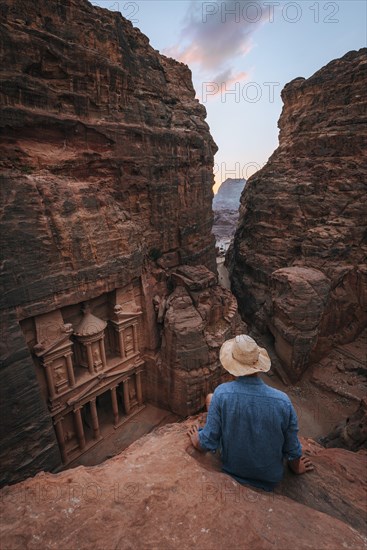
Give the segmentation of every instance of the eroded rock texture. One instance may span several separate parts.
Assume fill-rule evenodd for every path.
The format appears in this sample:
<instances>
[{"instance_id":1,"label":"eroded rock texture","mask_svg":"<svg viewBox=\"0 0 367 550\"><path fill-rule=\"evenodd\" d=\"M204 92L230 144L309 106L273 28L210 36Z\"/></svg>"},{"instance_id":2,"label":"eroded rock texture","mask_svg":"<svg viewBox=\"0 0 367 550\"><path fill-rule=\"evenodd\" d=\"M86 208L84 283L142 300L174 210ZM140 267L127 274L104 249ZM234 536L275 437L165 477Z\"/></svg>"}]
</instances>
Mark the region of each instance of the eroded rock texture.
<instances>
[{"instance_id":1,"label":"eroded rock texture","mask_svg":"<svg viewBox=\"0 0 367 550\"><path fill-rule=\"evenodd\" d=\"M353 341L366 324L367 289L366 242L366 157L365 153L366 129L365 106L366 50L350 52L340 59L331 62L308 79L298 78L287 84L282 92L284 106L279 122L279 146L262 169L249 179L241 199L240 218L233 245L227 258L232 278L232 289L239 300L241 310L245 318L253 322L262 332L271 331L275 340L275 348L290 378L297 380L310 363L319 359L335 345Z\"/></svg>"},{"instance_id":2,"label":"eroded rock texture","mask_svg":"<svg viewBox=\"0 0 367 550\"><path fill-rule=\"evenodd\" d=\"M104 435L100 408L105 411L114 427L142 405L145 399L153 399L181 414L189 414L203 405L206 388L221 377L210 336L218 330L217 348L233 331L237 321L233 297L216 286L216 275L207 270L216 270L211 208L215 146L205 120L205 109L196 99L188 67L158 54L149 44L149 40L118 13L91 6L86 0L31 1L6 0L1 3L1 109L2 272L1 315L2 341L2 482L10 482L60 464L60 450L64 463ZM184 281L172 274L185 265L194 269ZM188 332L195 332L195 345L185 339ZM196 277L196 287L187 289Z\"/></svg>"},{"instance_id":3,"label":"eroded rock texture","mask_svg":"<svg viewBox=\"0 0 367 550\"><path fill-rule=\"evenodd\" d=\"M141 548L190 549L197 546L213 549L233 548L276 549L304 549L335 550L340 548L360 550L365 549L365 483L362 476L366 466L366 455L338 449L322 449L318 444L301 441L315 464L315 470L301 478L289 473L275 495L241 485L220 470L220 465L211 452L203 456L192 448L185 433L192 420L186 423L167 426L141 439L119 455L96 467L79 467L56 475L44 473L1 491L1 539L3 549L44 548L114 548L118 549Z\"/></svg>"},{"instance_id":4,"label":"eroded rock texture","mask_svg":"<svg viewBox=\"0 0 367 550\"><path fill-rule=\"evenodd\" d=\"M163 330L161 354L162 359L160 379L171 381L170 386L166 385L167 393L165 400L173 411L186 416L187 411L197 411L202 405L206 394L212 391L217 385L230 377L222 368L219 361L219 351L222 344L231 334L244 332L245 328L240 321L237 311L237 303L233 295L227 290L217 285L215 275L204 267L200 269L185 265L173 274L173 278L178 286L168 298ZM157 388L156 401L163 403L160 389L165 386L158 381L153 386Z\"/></svg>"},{"instance_id":5,"label":"eroded rock texture","mask_svg":"<svg viewBox=\"0 0 367 550\"><path fill-rule=\"evenodd\" d=\"M356 451L363 448L367 448L367 398L361 399L361 401L357 410L349 417L339 424L326 436L321 439L321 443L327 448L334 447L345 448L352 451Z\"/></svg>"},{"instance_id":6,"label":"eroded rock texture","mask_svg":"<svg viewBox=\"0 0 367 550\"><path fill-rule=\"evenodd\" d=\"M312 366L312 374L311 379L312 383L322 389L337 395L338 397L359 403L365 396L367 391L367 363L366 359L367 343L367 328L352 342L347 344L335 346L332 351L319 361ZM367 430L367 421L365 424L365 430Z\"/></svg>"}]
</instances>

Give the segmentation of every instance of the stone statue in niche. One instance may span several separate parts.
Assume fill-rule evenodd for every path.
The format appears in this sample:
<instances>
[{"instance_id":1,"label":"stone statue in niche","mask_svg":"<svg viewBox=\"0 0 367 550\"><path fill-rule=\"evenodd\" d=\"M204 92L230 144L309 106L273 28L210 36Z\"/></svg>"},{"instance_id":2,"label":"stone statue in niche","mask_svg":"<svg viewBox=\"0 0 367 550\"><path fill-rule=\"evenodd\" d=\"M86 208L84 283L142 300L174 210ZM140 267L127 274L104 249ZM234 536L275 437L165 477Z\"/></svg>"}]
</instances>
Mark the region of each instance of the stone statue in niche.
<instances>
[{"instance_id":1,"label":"stone statue in niche","mask_svg":"<svg viewBox=\"0 0 367 550\"><path fill-rule=\"evenodd\" d=\"M71 323L66 323L62 325L61 330L66 334L72 334L73 332L73 327Z\"/></svg>"},{"instance_id":2,"label":"stone statue in niche","mask_svg":"<svg viewBox=\"0 0 367 550\"><path fill-rule=\"evenodd\" d=\"M95 349L93 355L94 363L94 367L97 369L101 363L101 360L100 355L98 349Z\"/></svg>"},{"instance_id":3,"label":"stone statue in niche","mask_svg":"<svg viewBox=\"0 0 367 550\"><path fill-rule=\"evenodd\" d=\"M64 432L65 443L66 442L70 441L75 437L75 433L67 430L67 431Z\"/></svg>"},{"instance_id":4,"label":"stone statue in niche","mask_svg":"<svg viewBox=\"0 0 367 550\"><path fill-rule=\"evenodd\" d=\"M61 370L57 368L54 369L54 370L56 381L56 383L62 381L64 378L64 373L59 371Z\"/></svg>"},{"instance_id":5,"label":"stone statue in niche","mask_svg":"<svg viewBox=\"0 0 367 550\"><path fill-rule=\"evenodd\" d=\"M129 397L130 401L134 401L136 399L136 395L135 384L134 385L130 379L129 384Z\"/></svg>"},{"instance_id":6,"label":"stone statue in niche","mask_svg":"<svg viewBox=\"0 0 367 550\"><path fill-rule=\"evenodd\" d=\"M118 317L123 314L123 308L120 304L116 304L114 307L114 312L117 317Z\"/></svg>"},{"instance_id":7,"label":"stone statue in niche","mask_svg":"<svg viewBox=\"0 0 367 550\"><path fill-rule=\"evenodd\" d=\"M37 343L34 347L33 350L36 355L36 356L40 356L45 352L46 348L44 343L42 341L41 343Z\"/></svg>"}]
</instances>

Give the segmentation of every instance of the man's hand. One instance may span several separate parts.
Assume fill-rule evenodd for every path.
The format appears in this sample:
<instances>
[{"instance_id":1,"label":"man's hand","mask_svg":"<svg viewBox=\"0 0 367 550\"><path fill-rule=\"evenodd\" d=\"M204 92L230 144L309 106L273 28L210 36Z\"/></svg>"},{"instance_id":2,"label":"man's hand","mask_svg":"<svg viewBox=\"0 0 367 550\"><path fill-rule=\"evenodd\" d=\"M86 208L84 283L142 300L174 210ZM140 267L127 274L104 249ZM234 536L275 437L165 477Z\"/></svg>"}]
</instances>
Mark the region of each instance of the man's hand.
<instances>
[{"instance_id":1,"label":"man's hand","mask_svg":"<svg viewBox=\"0 0 367 550\"><path fill-rule=\"evenodd\" d=\"M310 459L304 456L301 457L297 459L288 461L288 464L290 468L295 474L300 475L310 471L314 470L314 467Z\"/></svg>"},{"instance_id":2,"label":"man's hand","mask_svg":"<svg viewBox=\"0 0 367 550\"><path fill-rule=\"evenodd\" d=\"M192 425L187 432L187 434L190 438L192 444L197 450L202 451L200 444L198 432L198 426L196 425Z\"/></svg>"}]
</instances>

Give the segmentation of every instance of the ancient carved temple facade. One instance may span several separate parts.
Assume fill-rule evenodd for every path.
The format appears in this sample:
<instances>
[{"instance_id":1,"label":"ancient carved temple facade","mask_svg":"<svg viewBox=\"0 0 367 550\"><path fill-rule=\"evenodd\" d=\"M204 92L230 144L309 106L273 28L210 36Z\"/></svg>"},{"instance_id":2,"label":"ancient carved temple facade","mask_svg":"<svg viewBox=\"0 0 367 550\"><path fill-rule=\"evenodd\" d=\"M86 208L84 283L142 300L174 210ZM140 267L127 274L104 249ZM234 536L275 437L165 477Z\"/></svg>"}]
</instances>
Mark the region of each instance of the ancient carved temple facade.
<instances>
[{"instance_id":1,"label":"ancient carved temple facade","mask_svg":"<svg viewBox=\"0 0 367 550\"><path fill-rule=\"evenodd\" d=\"M31 349L40 386L51 415L63 463L68 464L143 408L142 373L145 366L140 353L141 346L140 327L142 315L139 302L139 282L123 289L119 289L90 301L63 308L22 321L22 328Z\"/></svg>"}]
</instances>

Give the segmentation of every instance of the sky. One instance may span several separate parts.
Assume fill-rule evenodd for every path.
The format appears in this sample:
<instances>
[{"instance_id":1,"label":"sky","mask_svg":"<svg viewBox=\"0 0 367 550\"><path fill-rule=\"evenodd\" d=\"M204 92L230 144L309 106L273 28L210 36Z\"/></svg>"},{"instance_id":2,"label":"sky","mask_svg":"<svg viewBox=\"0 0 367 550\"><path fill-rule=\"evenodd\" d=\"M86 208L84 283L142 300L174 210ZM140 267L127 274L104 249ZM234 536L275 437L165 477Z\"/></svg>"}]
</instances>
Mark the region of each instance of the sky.
<instances>
[{"instance_id":1,"label":"sky","mask_svg":"<svg viewBox=\"0 0 367 550\"><path fill-rule=\"evenodd\" d=\"M345 0L331 1L299 0L295 2L283 0L217 0L213 1L189 0L92 0L92 4L119 12L150 38L151 45L162 53L188 64L192 72L197 97L206 107L208 124L219 150L215 157L215 191L226 178L247 178L263 166L278 144L278 121L282 107L280 93L285 84L298 77L309 77L326 64L350 51L366 46L367 4L366 0Z\"/></svg>"}]
</instances>

